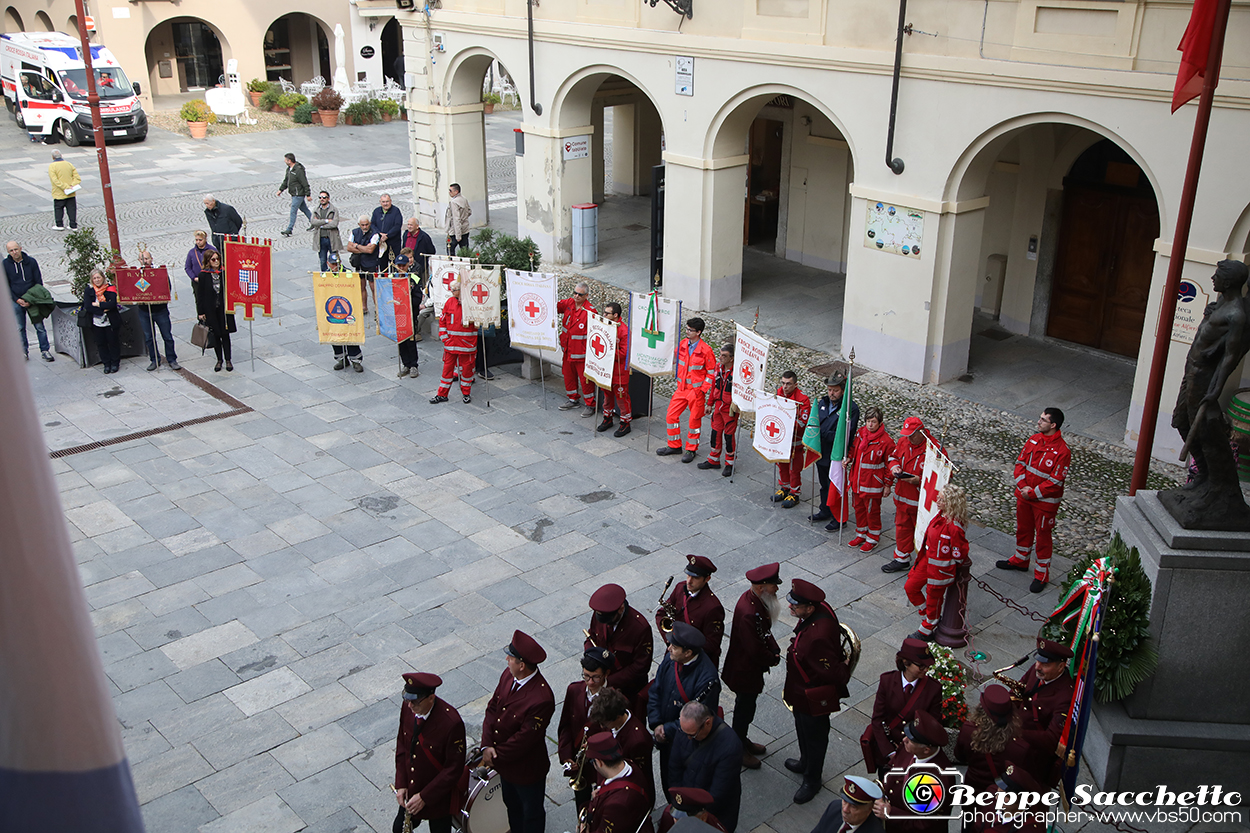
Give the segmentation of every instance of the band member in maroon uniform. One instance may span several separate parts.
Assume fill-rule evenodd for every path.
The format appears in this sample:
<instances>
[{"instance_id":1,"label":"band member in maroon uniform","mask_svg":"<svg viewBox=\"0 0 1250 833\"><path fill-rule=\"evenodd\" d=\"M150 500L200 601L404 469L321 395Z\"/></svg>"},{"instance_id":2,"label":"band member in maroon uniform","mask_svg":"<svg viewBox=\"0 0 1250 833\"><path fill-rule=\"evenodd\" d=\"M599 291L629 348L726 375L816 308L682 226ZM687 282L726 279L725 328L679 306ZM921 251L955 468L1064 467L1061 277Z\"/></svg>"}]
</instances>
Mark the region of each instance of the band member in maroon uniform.
<instances>
[{"instance_id":1,"label":"band member in maroon uniform","mask_svg":"<svg viewBox=\"0 0 1250 833\"><path fill-rule=\"evenodd\" d=\"M979 793L990 790L1005 771L1009 758L1022 761L1027 753L1027 747L1018 738L1021 725L1020 717L1015 711L1008 689L1001 685L991 683L981 694L979 704L961 728L955 747L955 758L969 767L963 781Z\"/></svg>"},{"instance_id":2,"label":"band member in maroon uniform","mask_svg":"<svg viewBox=\"0 0 1250 833\"><path fill-rule=\"evenodd\" d=\"M885 779L885 796L875 802L874 812L885 824L890 833L947 833L950 825L943 811L935 813L942 818L923 817L909 810L903 799L903 789L908 777L902 776L912 764L934 764L935 775L945 786L943 793L948 799L958 774L953 777L936 772L936 770L950 770L951 764L942 748L947 741L947 734L940 721L927 712L916 712L915 720L906 725L904 747L893 758L891 768Z\"/></svg>"},{"instance_id":3,"label":"band member in maroon uniform","mask_svg":"<svg viewBox=\"0 0 1250 833\"><path fill-rule=\"evenodd\" d=\"M934 664L934 659L925 641L908 637L896 655L897 671L883 673L880 678L870 723L861 737L861 748L868 771L881 777L889 766L889 760L902 745L904 739L903 726L912 719L917 711L926 711L941 721L941 684L927 676L928 669Z\"/></svg>"},{"instance_id":4,"label":"band member in maroon uniform","mask_svg":"<svg viewBox=\"0 0 1250 833\"><path fill-rule=\"evenodd\" d=\"M1025 687L1025 700L1016 706L1022 719L1021 736L1030 748L1026 760L1021 763L1047 789L1053 788L1058 782L1060 771L1057 749L1074 691L1074 681L1068 670L1068 662L1073 658L1073 651L1058 642L1039 639L1035 664L1025 673L1021 681Z\"/></svg>"},{"instance_id":5,"label":"band member in maroon uniform","mask_svg":"<svg viewBox=\"0 0 1250 833\"><path fill-rule=\"evenodd\" d=\"M764 686L764 674L780 663L780 648L770 630L780 613L780 603L776 595L780 584L778 563L774 562L747 571L746 576L751 585L738 600L734 610L727 654L721 676L724 684L736 694L732 727L739 737L744 748L743 765L753 770L761 766L758 756L767 754L766 746L748 740L748 733L756 712L757 699Z\"/></svg>"},{"instance_id":6,"label":"band member in maroon uniform","mask_svg":"<svg viewBox=\"0 0 1250 833\"><path fill-rule=\"evenodd\" d=\"M589 735L607 729L588 718L588 714L593 701L602 693L612 661L609 653L603 648L592 648L585 651L581 660L582 680L569 684L564 698L557 729L558 753L566 777L573 777L582 745ZM574 790L576 806L579 811L589 802L593 777L589 764L584 758L581 767L582 777L578 780L586 787Z\"/></svg>"},{"instance_id":7,"label":"band member in maroon uniform","mask_svg":"<svg viewBox=\"0 0 1250 833\"><path fill-rule=\"evenodd\" d=\"M727 833L725 828L717 817L708 808L716 801L707 790L694 787L673 787L668 790L672 802L664 808L659 827L659 833L667 833L676 823L674 816L686 816L698 819L716 830Z\"/></svg>"},{"instance_id":8,"label":"band member in maroon uniform","mask_svg":"<svg viewBox=\"0 0 1250 833\"><path fill-rule=\"evenodd\" d=\"M676 620L685 622L699 629L705 636L705 651L715 665L719 665L724 628L724 607L709 586L710 576L717 571L715 564L705 556L687 555L686 580L679 582L667 601L668 605L675 609L677 614ZM666 644L670 641L660 622L668 615L662 606L655 614L656 624Z\"/></svg>"},{"instance_id":9,"label":"band member in maroon uniform","mask_svg":"<svg viewBox=\"0 0 1250 833\"><path fill-rule=\"evenodd\" d=\"M884 822L873 814L874 802L884 796L879 783L860 776L846 775L840 799L830 803L811 833L885 833Z\"/></svg>"},{"instance_id":10,"label":"band member in maroon uniform","mask_svg":"<svg viewBox=\"0 0 1250 833\"><path fill-rule=\"evenodd\" d=\"M645 726L645 715L635 716L629 709L629 702L619 690L607 686L591 705L588 716L592 723L602 727L614 736L625 757L640 775L648 794L649 800L654 806L655 790L653 775L653 757L654 745L652 733Z\"/></svg>"},{"instance_id":11,"label":"band member in maroon uniform","mask_svg":"<svg viewBox=\"0 0 1250 833\"><path fill-rule=\"evenodd\" d=\"M465 727L456 709L436 696L435 691L442 681L437 675L426 673L406 673L399 730L395 754L396 772L394 786L399 807L393 826L394 833L402 833L406 815L410 815L413 826L427 819L431 833L450 833L453 814L460 810L460 797L457 787L465 765Z\"/></svg>"},{"instance_id":12,"label":"band member in maroon uniform","mask_svg":"<svg viewBox=\"0 0 1250 833\"><path fill-rule=\"evenodd\" d=\"M579 833L653 833L654 829L650 821L651 802L640 780L640 775L626 759L616 741L608 731L591 735L588 745L587 758L592 761L599 783L594 797L588 805L584 823L579 824Z\"/></svg>"},{"instance_id":13,"label":"band member in maroon uniform","mask_svg":"<svg viewBox=\"0 0 1250 833\"><path fill-rule=\"evenodd\" d=\"M589 604L593 612L584 648L599 647L607 649L613 656L613 668L608 677L607 684L622 691L637 708L640 694L647 684L652 661L653 639L651 625L640 612L628 605L625 590L617 584L608 584L601 587L590 597ZM646 710L644 699L640 710Z\"/></svg>"}]
</instances>

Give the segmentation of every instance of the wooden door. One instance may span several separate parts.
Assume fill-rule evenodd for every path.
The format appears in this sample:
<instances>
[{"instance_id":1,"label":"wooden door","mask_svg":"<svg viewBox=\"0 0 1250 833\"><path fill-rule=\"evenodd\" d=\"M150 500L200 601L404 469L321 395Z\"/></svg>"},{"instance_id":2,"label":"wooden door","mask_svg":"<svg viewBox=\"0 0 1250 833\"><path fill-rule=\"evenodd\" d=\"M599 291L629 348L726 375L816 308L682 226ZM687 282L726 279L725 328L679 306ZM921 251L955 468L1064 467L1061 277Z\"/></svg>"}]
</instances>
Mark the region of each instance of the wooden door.
<instances>
[{"instance_id":1,"label":"wooden door","mask_svg":"<svg viewBox=\"0 0 1250 833\"><path fill-rule=\"evenodd\" d=\"M1159 232L1158 212L1154 199L1117 189L1068 182L1064 190L1064 205L1047 330L1049 336L1136 358L1140 342L1153 269L1153 243Z\"/></svg>"}]
</instances>

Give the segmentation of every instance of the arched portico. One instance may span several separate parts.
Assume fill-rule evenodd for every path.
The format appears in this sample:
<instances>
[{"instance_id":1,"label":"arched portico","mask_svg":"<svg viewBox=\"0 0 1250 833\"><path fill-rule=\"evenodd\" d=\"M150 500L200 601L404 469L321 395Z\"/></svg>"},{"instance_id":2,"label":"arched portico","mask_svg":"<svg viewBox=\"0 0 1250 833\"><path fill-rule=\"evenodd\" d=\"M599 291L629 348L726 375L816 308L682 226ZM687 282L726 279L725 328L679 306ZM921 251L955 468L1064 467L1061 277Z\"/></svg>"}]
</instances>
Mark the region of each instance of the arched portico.
<instances>
[{"instance_id":1,"label":"arched portico","mask_svg":"<svg viewBox=\"0 0 1250 833\"><path fill-rule=\"evenodd\" d=\"M232 57L230 43L221 29L211 22L199 18L174 15L152 26L145 43L146 61L149 75L147 88L156 96L174 94L193 89L205 89L216 85L225 70L225 61Z\"/></svg>"}]
</instances>

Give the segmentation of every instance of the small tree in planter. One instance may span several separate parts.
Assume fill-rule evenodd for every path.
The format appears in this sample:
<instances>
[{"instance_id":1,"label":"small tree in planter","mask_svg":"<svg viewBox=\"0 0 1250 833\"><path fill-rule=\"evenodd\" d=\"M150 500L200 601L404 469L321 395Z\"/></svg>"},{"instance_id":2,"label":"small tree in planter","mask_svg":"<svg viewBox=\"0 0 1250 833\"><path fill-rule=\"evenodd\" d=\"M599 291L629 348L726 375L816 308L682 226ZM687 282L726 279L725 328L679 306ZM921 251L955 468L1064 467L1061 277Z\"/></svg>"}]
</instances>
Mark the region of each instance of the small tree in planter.
<instances>
[{"instance_id":1,"label":"small tree in planter","mask_svg":"<svg viewBox=\"0 0 1250 833\"><path fill-rule=\"evenodd\" d=\"M76 230L69 231L63 238L65 252L63 261L71 278L71 292L80 300L89 281L92 270L97 268L106 269L119 256L119 252L101 244L93 226L84 226Z\"/></svg>"},{"instance_id":2,"label":"small tree in planter","mask_svg":"<svg viewBox=\"0 0 1250 833\"><path fill-rule=\"evenodd\" d=\"M319 112L322 126L332 127L336 125L344 102L343 96L331 87L325 87L313 97L311 103Z\"/></svg>"},{"instance_id":3,"label":"small tree in planter","mask_svg":"<svg viewBox=\"0 0 1250 833\"><path fill-rule=\"evenodd\" d=\"M372 100L366 100L353 103L347 106L343 112L349 124L358 125L372 124L380 119L380 114L376 106L376 102Z\"/></svg>"},{"instance_id":4,"label":"small tree in planter","mask_svg":"<svg viewBox=\"0 0 1250 833\"><path fill-rule=\"evenodd\" d=\"M216 122L216 116L206 102L201 99L186 102L180 110L179 115L187 124L192 138L206 138L208 124Z\"/></svg>"},{"instance_id":5,"label":"small tree in planter","mask_svg":"<svg viewBox=\"0 0 1250 833\"><path fill-rule=\"evenodd\" d=\"M399 112L399 103L391 99L379 99L373 101L376 107L381 116L383 122L390 122Z\"/></svg>"},{"instance_id":6,"label":"small tree in planter","mask_svg":"<svg viewBox=\"0 0 1250 833\"><path fill-rule=\"evenodd\" d=\"M283 93L277 101L277 106L281 109L286 110L287 114L293 116L297 107L308 102L308 98L299 92Z\"/></svg>"},{"instance_id":7,"label":"small tree in planter","mask_svg":"<svg viewBox=\"0 0 1250 833\"><path fill-rule=\"evenodd\" d=\"M528 237L521 239L486 227L474 232L473 241L474 258L483 264L492 265L497 264L520 271L532 271L541 265L541 254L532 239ZM521 353L510 346L510 331L508 327L508 307L506 281L500 284L501 316L503 327L496 331L493 326L485 329L487 359L492 366L521 361Z\"/></svg>"},{"instance_id":8,"label":"small tree in planter","mask_svg":"<svg viewBox=\"0 0 1250 833\"><path fill-rule=\"evenodd\" d=\"M247 87L248 92L254 107L258 107L262 95L270 86L269 82L260 80L259 78L253 78L248 82Z\"/></svg>"}]
</instances>

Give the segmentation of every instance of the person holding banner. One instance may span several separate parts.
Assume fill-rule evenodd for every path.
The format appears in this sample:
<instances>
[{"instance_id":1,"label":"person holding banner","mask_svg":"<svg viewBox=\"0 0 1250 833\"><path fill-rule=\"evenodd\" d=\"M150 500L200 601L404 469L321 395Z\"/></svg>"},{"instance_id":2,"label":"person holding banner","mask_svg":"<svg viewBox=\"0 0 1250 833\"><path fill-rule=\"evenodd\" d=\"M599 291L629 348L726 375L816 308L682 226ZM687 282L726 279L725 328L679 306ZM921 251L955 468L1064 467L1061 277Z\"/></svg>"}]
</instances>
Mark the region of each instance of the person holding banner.
<instances>
[{"instance_id":1,"label":"person holding banner","mask_svg":"<svg viewBox=\"0 0 1250 833\"><path fill-rule=\"evenodd\" d=\"M883 497L890 492L886 477L886 467L893 445L893 440L885 429L882 410L874 405L865 410L865 423L856 434L849 480L852 491L857 535L848 542L849 547L859 547L862 552L870 552L877 546L882 528L880 510Z\"/></svg>"},{"instance_id":2,"label":"person holding banner","mask_svg":"<svg viewBox=\"0 0 1250 833\"><path fill-rule=\"evenodd\" d=\"M210 251L203 256L203 268L195 282L195 296L198 319L209 328L214 336L214 349L217 359L214 372L222 371L223 363L228 372L232 372L230 333L237 330L233 314L225 310L225 291L220 256L216 251Z\"/></svg>"},{"instance_id":3,"label":"person holding banner","mask_svg":"<svg viewBox=\"0 0 1250 833\"><path fill-rule=\"evenodd\" d=\"M827 394L818 401L818 415L821 456L815 463L820 489L819 510L808 518L814 522L825 520L832 521L825 527L829 531L836 531L842 527L844 520L835 518L828 505L830 486L831 454L835 442L847 378L845 373L838 371L830 375L826 380ZM857 436L860 417L859 405L852 400L845 437L853 441ZM842 519L846 519L845 502L841 502L839 514ZM845 450L848 458L854 458L853 444Z\"/></svg>"},{"instance_id":4,"label":"person holding banner","mask_svg":"<svg viewBox=\"0 0 1250 833\"><path fill-rule=\"evenodd\" d=\"M677 353L676 390L671 398L667 414L667 445L657 449L657 455L664 456L680 453L682 449L681 415L689 409L688 428L682 462L689 463L693 461L699 445L702 421L705 413L707 393L711 388L717 366L716 359L711 347L700 339L706 325L701 318L693 317L686 323L686 336L679 344Z\"/></svg>"},{"instance_id":5,"label":"person holding banner","mask_svg":"<svg viewBox=\"0 0 1250 833\"><path fill-rule=\"evenodd\" d=\"M585 408L583 416L593 416L595 412L594 399L594 384L584 377L587 331L587 313L596 311L588 299L589 285L582 281L575 287L572 297L557 302L557 311L562 317L559 345L563 353L562 370L567 401L560 405L560 410L571 410L584 403Z\"/></svg>"},{"instance_id":6,"label":"person holding banner","mask_svg":"<svg viewBox=\"0 0 1250 833\"><path fill-rule=\"evenodd\" d=\"M772 502L780 502L784 508L794 508L800 501L805 449L802 442L802 427L807 425L811 409L810 399L799 387L796 372L788 370L782 374L781 382L776 395L798 403L791 443L791 456L789 460L777 463L779 475L779 487L772 497ZM828 481L826 473L825 482L826 491ZM836 431L836 419L834 425Z\"/></svg>"},{"instance_id":7,"label":"person holding banner","mask_svg":"<svg viewBox=\"0 0 1250 833\"><path fill-rule=\"evenodd\" d=\"M430 401L431 405L447 401L452 382L458 375L463 402L467 404L471 402L471 387L474 376L478 334L477 327L463 323L460 299L460 281L456 279L449 284L450 297L444 302L442 314L439 320L439 336L444 346L443 369L437 394Z\"/></svg>"},{"instance_id":8,"label":"person holding banner","mask_svg":"<svg viewBox=\"0 0 1250 833\"><path fill-rule=\"evenodd\" d=\"M140 311L139 318L144 335L145 347L151 359L146 371L156 371L161 356L156 349L154 328L158 328L164 345L166 362L171 370L181 371L177 358L167 303L146 304L146 311ZM139 256L139 266L143 269L153 268L153 257L149 249L143 249Z\"/></svg>"},{"instance_id":9,"label":"person holding banner","mask_svg":"<svg viewBox=\"0 0 1250 833\"><path fill-rule=\"evenodd\" d=\"M733 364L735 345L728 341L720 350L719 359L709 397L712 410L710 447L708 459L696 466L701 470L721 469L721 455L724 448L724 462L723 477L732 477L735 458L735 448L739 411L732 401L733 387Z\"/></svg>"},{"instance_id":10,"label":"person holding banner","mask_svg":"<svg viewBox=\"0 0 1250 833\"><path fill-rule=\"evenodd\" d=\"M915 563L910 569L904 588L910 603L921 609L921 625L910 637L931 642L940 617L947 588L953 584L957 568L962 564L970 564L969 547L965 531L967 523L967 501L965 491L959 486L948 484L937 495L938 514L930 521Z\"/></svg>"},{"instance_id":11,"label":"person holding banner","mask_svg":"<svg viewBox=\"0 0 1250 833\"><path fill-rule=\"evenodd\" d=\"M898 441L887 463L889 478L886 482L887 487L893 484L895 509L895 534L896 544L892 560L880 568L887 573L908 571L910 567L911 555L914 550L915 527L919 504L920 486L928 435L921 418L913 416L906 419Z\"/></svg>"},{"instance_id":12,"label":"person holding banner","mask_svg":"<svg viewBox=\"0 0 1250 833\"><path fill-rule=\"evenodd\" d=\"M397 375L400 379L406 376L413 378L419 377L419 358L414 337L399 341L398 350L401 367ZM419 308L421 296L418 282L412 280L410 275L411 259L411 250L404 249L394 258L393 267L395 275L409 275L409 292L411 300L411 308L414 315Z\"/></svg>"},{"instance_id":13,"label":"person holding banner","mask_svg":"<svg viewBox=\"0 0 1250 833\"><path fill-rule=\"evenodd\" d=\"M1012 558L995 562L998 569L1028 571L1031 550L1036 540L1036 564L1029 592L1041 593L1047 584L1052 550L1052 533L1071 459L1070 451L1060 431L1065 416L1057 406L1044 409L1037 421L1038 432L1029 438L1017 459L1014 471L1016 509L1016 552Z\"/></svg>"},{"instance_id":14,"label":"person holding banner","mask_svg":"<svg viewBox=\"0 0 1250 833\"><path fill-rule=\"evenodd\" d=\"M603 409L604 420L595 430L602 432L609 430L613 425L613 411L618 408L620 417L620 427L614 433L614 437L622 437L630 433L632 418L632 405L629 388L629 329L627 323L622 320L623 308L618 302L608 302L605 306L605 317L616 324L617 336L611 387L604 391Z\"/></svg>"}]
</instances>

